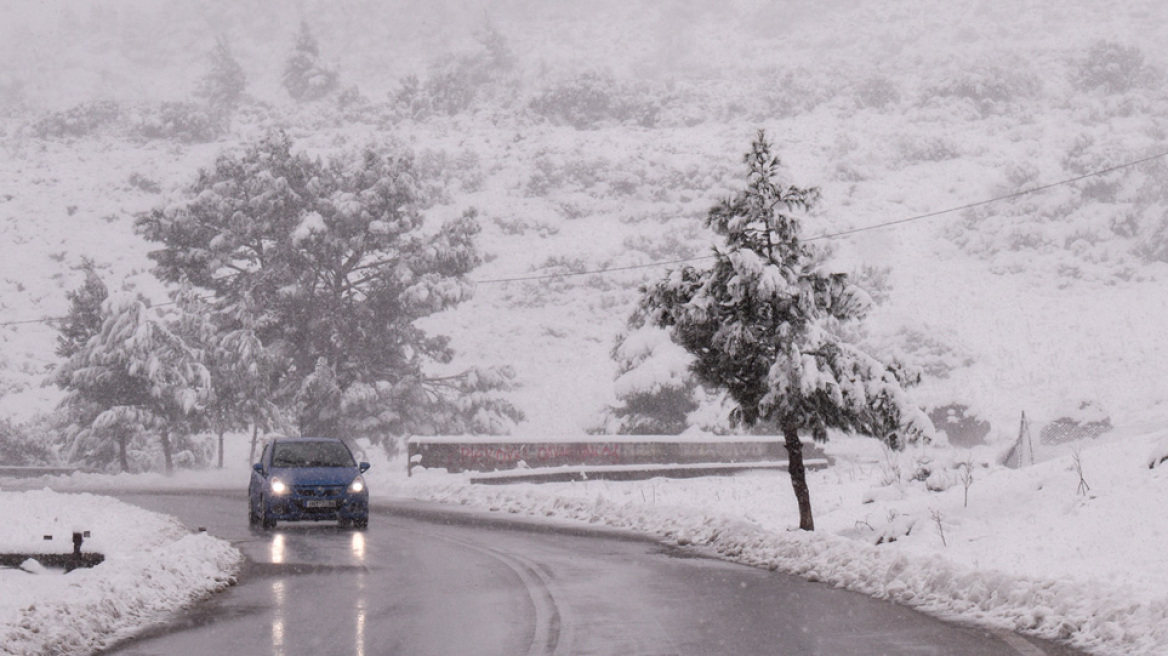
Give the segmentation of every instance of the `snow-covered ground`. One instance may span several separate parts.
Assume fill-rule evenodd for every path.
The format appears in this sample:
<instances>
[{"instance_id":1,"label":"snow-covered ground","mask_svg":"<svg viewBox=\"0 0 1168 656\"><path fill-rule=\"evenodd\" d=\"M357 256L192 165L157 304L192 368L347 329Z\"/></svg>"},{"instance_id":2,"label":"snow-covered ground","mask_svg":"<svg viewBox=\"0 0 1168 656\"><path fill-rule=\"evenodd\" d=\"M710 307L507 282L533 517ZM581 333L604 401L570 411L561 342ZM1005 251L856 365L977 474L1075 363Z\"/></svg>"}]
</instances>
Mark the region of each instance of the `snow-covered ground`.
<instances>
[{"instance_id":1,"label":"snow-covered ground","mask_svg":"<svg viewBox=\"0 0 1168 656\"><path fill-rule=\"evenodd\" d=\"M92 653L165 618L168 613L232 584L242 562L242 554L225 541L203 533L193 533L172 518L143 510L107 497L81 493L62 493L46 489L35 491L0 491L0 506L4 506L4 521L0 523L0 553L71 553L73 532L90 531L82 551L105 554L105 561L92 569L80 568L66 574L62 570L42 567L37 561L27 561L20 568L0 569L0 653L17 655L48 654L67 655Z\"/></svg>"},{"instance_id":2,"label":"snow-covered ground","mask_svg":"<svg viewBox=\"0 0 1168 656\"><path fill-rule=\"evenodd\" d=\"M1059 640L1094 654L1131 656L1168 654L1168 557L1162 546L1168 535L1168 517L1158 507L1168 494L1168 465L1149 467L1168 455L1168 427L1125 430L1078 446L1072 453L1017 470L993 464L1001 454L993 449L921 449L895 453L883 451L875 440L834 436L828 447L834 466L808 473L817 528L815 533L798 531L798 513L788 477L782 472L746 473L729 477L627 481L582 480L568 483L471 485L464 476L429 472L407 478L404 459L388 460L373 448L363 455L375 465L367 474L375 502L406 498L632 529L734 561L793 574L908 605L942 617ZM190 535L169 520L96 496L46 492L25 492L24 506L38 508L25 520L0 528L0 537L14 529L39 536L43 528L32 517L58 517L53 527L82 528L80 517L110 516L113 526L134 525L125 542L108 548L112 561L83 576L103 576L117 582L150 575L156 583L133 622L158 618L159 613L224 584L240 556L206 536ZM246 438L230 440L227 468L174 476L78 474L36 481L59 489L246 488ZM126 626L105 624L110 609L66 585L37 585L48 578L56 582L77 578L9 571L0 575L35 588L37 609L55 608L35 614L44 627L75 636L61 614L116 633ZM29 637L21 628L30 614L13 612L20 603L0 606L6 617L0 635ZM126 574L129 564L117 565L129 549L148 573ZM178 557L191 558L198 567L174 571L166 565ZM90 546L109 545L97 531ZM100 571L111 566L124 568L107 577ZM966 487L961 472L968 466L972 475Z\"/></svg>"},{"instance_id":3,"label":"snow-covered ground","mask_svg":"<svg viewBox=\"0 0 1168 656\"><path fill-rule=\"evenodd\" d=\"M838 459L832 468L808 473L817 529L815 533L798 532L798 513L788 476L781 473L757 473L721 478L619 482L599 480L544 484L468 485L458 475L428 474L410 479L375 478L375 492L531 515L565 518L644 531L681 544L692 545L731 560L787 572L911 606L936 615L1064 641L1091 653L1124 656L1168 654L1168 554L1163 547L1168 531L1168 517L1160 507L1168 492L1168 465L1150 469L1149 463L1168 454L1168 427L1151 432L1137 431L1078 449L1075 453L1018 470L992 465L992 451L912 450L901 453L882 452L875 441L840 437L827 450ZM968 488L962 480L963 462L972 464Z\"/></svg>"}]
</instances>

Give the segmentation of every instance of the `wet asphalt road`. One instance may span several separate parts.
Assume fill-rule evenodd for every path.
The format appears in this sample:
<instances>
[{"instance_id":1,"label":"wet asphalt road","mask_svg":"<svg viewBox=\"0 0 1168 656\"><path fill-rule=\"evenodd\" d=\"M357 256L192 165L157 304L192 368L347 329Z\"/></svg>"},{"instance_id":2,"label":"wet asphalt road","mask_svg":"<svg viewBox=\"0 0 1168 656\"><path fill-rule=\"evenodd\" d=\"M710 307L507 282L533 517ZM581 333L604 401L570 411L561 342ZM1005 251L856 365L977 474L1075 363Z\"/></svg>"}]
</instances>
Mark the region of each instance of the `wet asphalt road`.
<instances>
[{"instance_id":1,"label":"wet asphalt road","mask_svg":"<svg viewBox=\"0 0 1168 656\"><path fill-rule=\"evenodd\" d=\"M227 654L287 656L303 654L369 655L588 654L623 655L706 654L1018 656L1076 654L1057 645L945 623L899 606L792 577L702 557L631 534L511 518L404 501L376 507L367 531L342 530L331 524L284 524L267 533L247 526L245 494L218 493L116 494L124 501L176 516L193 529L200 526L240 548L248 559L237 585L109 652L125 656Z\"/></svg>"}]
</instances>

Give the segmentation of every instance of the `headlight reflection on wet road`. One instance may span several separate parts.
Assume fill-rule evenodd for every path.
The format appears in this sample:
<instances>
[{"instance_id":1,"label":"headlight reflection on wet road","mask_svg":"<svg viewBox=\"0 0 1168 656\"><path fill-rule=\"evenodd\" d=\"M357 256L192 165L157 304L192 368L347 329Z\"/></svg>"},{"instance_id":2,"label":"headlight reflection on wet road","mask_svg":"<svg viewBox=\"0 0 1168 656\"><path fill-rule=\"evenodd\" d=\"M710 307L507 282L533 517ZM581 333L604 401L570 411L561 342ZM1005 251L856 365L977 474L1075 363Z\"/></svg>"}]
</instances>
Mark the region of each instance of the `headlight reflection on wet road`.
<instances>
[{"instance_id":1,"label":"headlight reflection on wet road","mask_svg":"<svg viewBox=\"0 0 1168 656\"><path fill-rule=\"evenodd\" d=\"M366 575L362 570L357 576L357 588L355 598L355 642L354 655L359 656L365 656L367 607L366 584ZM351 534L351 552L353 557L360 565L364 565L366 553L365 536L363 532L358 531Z\"/></svg>"},{"instance_id":2,"label":"headlight reflection on wet road","mask_svg":"<svg viewBox=\"0 0 1168 656\"><path fill-rule=\"evenodd\" d=\"M283 564L285 561L286 550L285 543L285 536L282 534L276 534L271 543L270 554L271 562L275 564Z\"/></svg>"},{"instance_id":3,"label":"headlight reflection on wet road","mask_svg":"<svg viewBox=\"0 0 1168 656\"><path fill-rule=\"evenodd\" d=\"M285 581L277 580L272 583L273 603L273 611L271 631L272 637L272 650L273 656L285 656L285 622L286 596Z\"/></svg>"}]
</instances>

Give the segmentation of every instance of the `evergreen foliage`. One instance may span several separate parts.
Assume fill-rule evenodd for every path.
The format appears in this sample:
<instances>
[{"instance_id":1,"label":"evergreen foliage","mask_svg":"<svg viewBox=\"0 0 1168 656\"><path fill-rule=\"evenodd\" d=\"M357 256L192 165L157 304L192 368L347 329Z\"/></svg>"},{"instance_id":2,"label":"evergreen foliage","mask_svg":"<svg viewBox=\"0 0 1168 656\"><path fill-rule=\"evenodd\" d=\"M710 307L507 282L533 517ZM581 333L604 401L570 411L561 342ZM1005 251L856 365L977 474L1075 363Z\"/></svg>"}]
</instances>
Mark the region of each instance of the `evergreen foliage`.
<instances>
[{"instance_id":1,"label":"evergreen foliage","mask_svg":"<svg viewBox=\"0 0 1168 656\"><path fill-rule=\"evenodd\" d=\"M0 465L9 466L27 466L48 465L54 460L54 454L52 448L27 427L14 423L8 419L0 418Z\"/></svg>"},{"instance_id":2,"label":"evergreen foliage","mask_svg":"<svg viewBox=\"0 0 1168 656\"><path fill-rule=\"evenodd\" d=\"M644 312L635 312L630 319L628 330L620 334L611 354L618 366L618 374L613 386L618 403L607 410L608 419L603 430L610 433L640 435L675 435L684 432L688 426L687 416L699 407L696 396L698 384L690 369L693 357L671 341L665 330L646 324Z\"/></svg>"},{"instance_id":3,"label":"evergreen foliage","mask_svg":"<svg viewBox=\"0 0 1168 656\"><path fill-rule=\"evenodd\" d=\"M247 428L270 430L284 425L282 414L274 399L274 377L278 367L278 359L262 345L254 330L247 326L221 330L212 307L203 301L189 284L182 284L175 296L180 312L173 328L186 344L200 351L211 378L213 393L207 400L199 418L202 424L218 437L218 467L223 467L224 437L228 431Z\"/></svg>"},{"instance_id":4,"label":"evergreen foliage","mask_svg":"<svg viewBox=\"0 0 1168 656\"><path fill-rule=\"evenodd\" d=\"M220 115L227 115L236 109L243 101L247 85L246 76L241 66L234 57L226 40L220 36L216 41L216 45L210 55L210 70L199 80L196 90L196 96L205 99L212 111Z\"/></svg>"},{"instance_id":5,"label":"evergreen foliage","mask_svg":"<svg viewBox=\"0 0 1168 656\"><path fill-rule=\"evenodd\" d=\"M431 378L424 371L428 365L449 363L454 355L445 337L426 334L414 322L469 299L472 289L465 276L480 260L474 241L479 228L473 210L429 233L419 208L418 184L410 157L387 156L371 149L325 162L293 151L291 141L283 133L271 133L238 155L222 155L212 169L200 172L187 201L140 216L137 226L144 236L164 246L151 254L162 280L189 283L212 291L220 330L250 329L271 356L272 379L279 379L278 400L296 408L301 430L321 434L350 428L375 439L430 430L448 432L462 428L498 432L507 422L520 418L518 411L486 392L507 387L508 371L492 369L487 377L472 369L452 378Z\"/></svg>"},{"instance_id":6,"label":"evergreen foliage","mask_svg":"<svg viewBox=\"0 0 1168 656\"><path fill-rule=\"evenodd\" d=\"M323 63L320 58L319 46L307 22L302 21L294 43L293 49L285 63L282 81L285 89L293 99L299 102L318 100L333 92L338 87L339 77L337 71Z\"/></svg>"},{"instance_id":7,"label":"evergreen foliage","mask_svg":"<svg viewBox=\"0 0 1168 656\"><path fill-rule=\"evenodd\" d=\"M82 286L65 294L71 306L66 316L58 321L56 326L59 332L55 353L62 358L69 358L83 348L89 339L100 332L102 324L101 308L108 295L108 289L96 271L94 263L88 259L84 259L80 268L85 272L86 278Z\"/></svg>"},{"instance_id":8,"label":"evergreen foliage","mask_svg":"<svg viewBox=\"0 0 1168 656\"><path fill-rule=\"evenodd\" d=\"M153 433L159 437L167 473L173 471L176 442L171 439L188 433L192 420L211 395L210 373L202 363L202 353L190 347L140 300L114 297L104 301L101 309L102 329L59 367L56 373L56 383L68 392L64 405L73 422L69 435L70 461L106 466L116 457L123 471L129 471L128 446L137 433Z\"/></svg>"},{"instance_id":9,"label":"evergreen foliage","mask_svg":"<svg viewBox=\"0 0 1168 656\"><path fill-rule=\"evenodd\" d=\"M802 529L814 529L802 463L801 431L825 441L828 428L876 436L893 447L932 436L932 426L921 410L909 404L903 389L915 380L899 366L883 364L833 333L835 324L863 318L870 304L867 294L850 283L846 274L826 273L819 255L800 239L801 223L793 212L809 210L819 198L818 189L784 186L777 180L781 160L772 154L764 133L760 131L745 159L749 171L746 189L712 208L705 223L721 237L712 268L683 267L644 291L643 308L653 322L669 329L673 338L695 357L693 371L705 386L727 390L735 405L731 419L749 427L761 421L773 422L783 431L789 453L792 481L800 504Z\"/></svg>"}]
</instances>

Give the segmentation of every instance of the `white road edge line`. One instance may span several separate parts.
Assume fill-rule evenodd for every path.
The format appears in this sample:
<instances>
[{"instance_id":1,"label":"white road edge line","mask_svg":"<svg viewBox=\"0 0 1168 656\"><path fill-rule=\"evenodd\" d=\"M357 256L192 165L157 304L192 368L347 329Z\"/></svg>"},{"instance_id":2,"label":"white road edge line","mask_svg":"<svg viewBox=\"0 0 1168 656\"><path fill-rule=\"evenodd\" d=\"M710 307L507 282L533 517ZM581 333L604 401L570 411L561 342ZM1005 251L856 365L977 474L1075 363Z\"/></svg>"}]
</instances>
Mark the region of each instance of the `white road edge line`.
<instances>
[{"instance_id":1,"label":"white road edge line","mask_svg":"<svg viewBox=\"0 0 1168 656\"><path fill-rule=\"evenodd\" d=\"M497 560L505 565L515 573L523 584L533 605L535 615L534 630L528 656L546 656L566 653L562 648L565 642L565 629L547 578L539 570L535 564L526 562L519 557L459 539L427 532L428 536L472 550ZM405 530L417 533L423 532L399 526L399 530Z\"/></svg>"}]
</instances>

